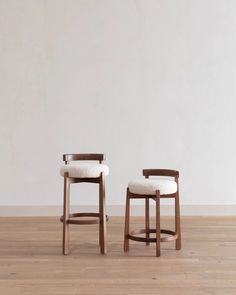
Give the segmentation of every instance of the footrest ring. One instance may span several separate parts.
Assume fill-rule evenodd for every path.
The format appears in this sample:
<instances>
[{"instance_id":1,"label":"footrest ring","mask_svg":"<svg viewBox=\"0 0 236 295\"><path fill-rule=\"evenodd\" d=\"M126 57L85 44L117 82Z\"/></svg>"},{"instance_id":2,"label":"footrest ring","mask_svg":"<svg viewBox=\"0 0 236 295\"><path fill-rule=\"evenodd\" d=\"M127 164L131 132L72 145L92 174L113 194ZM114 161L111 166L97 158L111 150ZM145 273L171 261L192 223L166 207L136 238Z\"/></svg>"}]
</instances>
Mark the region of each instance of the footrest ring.
<instances>
[{"instance_id":1,"label":"footrest ring","mask_svg":"<svg viewBox=\"0 0 236 295\"><path fill-rule=\"evenodd\" d=\"M69 214L69 219L67 221L68 224L79 224L83 225L94 224L99 224L100 218L100 214L98 213L71 213L73 214ZM94 217L97 219L82 220L78 220L72 219L79 217ZM61 216L60 219L61 222L63 222L65 217ZM106 223L109 219L108 215L107 214L106 217Z\"/></svg>"},{"instance_id":2,"label":"footrest ring","mask_svg":"<svg viewBox=\"0 0 236 295\"><path fill-rule=\"evenodd\" d=\"M145 229L141 229L139 230L135 230L131 232L130 233L128 236L129 239L132 240L140 242L143 242L156 243L156 238L153 238L139 237L135 235L141 234L152 233L156 233L156 229L151 229L147 230ZM161 233L170 235L167 237L161 237L161 242L167 242L176 240L178 237L178 235L173 231L169 230L161 229Z\"/></svg>"}]
</instances>

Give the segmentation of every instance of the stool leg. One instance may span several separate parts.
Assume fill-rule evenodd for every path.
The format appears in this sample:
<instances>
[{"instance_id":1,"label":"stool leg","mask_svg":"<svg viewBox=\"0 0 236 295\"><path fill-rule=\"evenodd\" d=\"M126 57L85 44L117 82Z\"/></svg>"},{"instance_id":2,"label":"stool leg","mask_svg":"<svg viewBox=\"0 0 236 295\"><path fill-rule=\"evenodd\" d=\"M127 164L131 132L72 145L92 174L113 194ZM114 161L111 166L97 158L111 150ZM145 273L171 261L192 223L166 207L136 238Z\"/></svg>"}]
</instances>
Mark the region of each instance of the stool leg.
<instances>
[{"instance_id":1,"label":"stool leg","mask_svg":"<svg viewBox=\"0 0 236 295\"><path fill-rule=\"evenodd\" d=\"M68 221L69 217L69 202L70 186L69 179L66 174L65 176L64 174L64 195L63 214L63 254L66 255L69 253L69 225L67 221Z\"/></svg>"},{"instance_id":2,"label":"stool leg","mask_svg":"<svg viewBox=\"0 0 236 295\"><path fill-rule=\"evenodd\" d=\"M180 212L179 195L179 191L177 191L175 199L175 231L178 237L176 241L175 240L175 244L176 250L180 250L181 248L181 233L180 216Z\"/></svg>"},{"instance_id":3,"label":"stool leg","mask_svg":"<svg viewBox=\"0 0 236 295\"><path fill-rule=\"evenodd\" d=\"M105 178L104 173L101 173L99 185L99 212L100 216L99 231L99 236L100 248L101 254L105 254L107 253L106 234L106 224L105 205Z\"/></svg>"},{"instance_id":4,"label":"stool leg","mask_svg":"<svg viewBox=\"0 0 236 295\"><path fill-rule=\"evenodd\" d=\"M146 238L149 238L150 236L149 232L150 228L150 222L149 207L149 198L146 198L145 201L145 224L146 234ZM150 245L150 243L148 242L146 242L146 245Z\"/></svg>"},{"instance_id":5,"label":"stool leg","mask_svg":"<svg viewBox=\"0 0 236 295\"><path fill-rule=\"evenodd\" d=\"M156 192L156 256L159 257L160 257L161 253L160 248L160 239L161 241L160 232L160 192L158 189Z\"/></svg>"},{"instance_id":6,"label":"stool leg","mask_svg":"<svg viewBox=\"0 0 236 295\"><path fill-rule=\"evenodd\" d=\"M128 239L129 231L130 215L130 203L129 190L127 187L126 201L126 205L125 220L125 224L124 241L124 252L128 252L129 250L129 237Z\"/></svg>"}]
</instances>

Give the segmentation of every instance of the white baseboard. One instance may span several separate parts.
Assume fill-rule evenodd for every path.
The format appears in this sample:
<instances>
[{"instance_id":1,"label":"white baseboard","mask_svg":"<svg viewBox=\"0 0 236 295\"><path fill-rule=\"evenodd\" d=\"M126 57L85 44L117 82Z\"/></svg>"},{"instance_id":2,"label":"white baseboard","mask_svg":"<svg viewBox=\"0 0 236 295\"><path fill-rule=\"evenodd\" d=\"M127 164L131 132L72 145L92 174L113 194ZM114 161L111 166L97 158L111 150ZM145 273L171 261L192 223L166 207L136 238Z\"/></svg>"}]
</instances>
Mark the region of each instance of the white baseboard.
<instances>
[{"instance_id":1,"label":"white baseboard","mask_svg":"<svg viewBox=\"0 0 236 295\"><path fill-rule=\"evenodd\" d=\"M15 216L58 216L62 215L62 206L0 206L0 217ZM181 205L181 216L236 216L236 204L230 205ZM108 205L106 210L108 215L113 216L124 216L125 209L124 205ZM98 207L96 206L72 206L71 212L98 212ZM173 205L164 205L164 203L161 207L161 216L172 216L174 213L174 209ZM135 216L144 216L144 206L140 205L133 205L131 209L131 214ZM150 206L151 210L151 215L154 215L155 210L155 206Z\"/></svg>"}]
</instances>

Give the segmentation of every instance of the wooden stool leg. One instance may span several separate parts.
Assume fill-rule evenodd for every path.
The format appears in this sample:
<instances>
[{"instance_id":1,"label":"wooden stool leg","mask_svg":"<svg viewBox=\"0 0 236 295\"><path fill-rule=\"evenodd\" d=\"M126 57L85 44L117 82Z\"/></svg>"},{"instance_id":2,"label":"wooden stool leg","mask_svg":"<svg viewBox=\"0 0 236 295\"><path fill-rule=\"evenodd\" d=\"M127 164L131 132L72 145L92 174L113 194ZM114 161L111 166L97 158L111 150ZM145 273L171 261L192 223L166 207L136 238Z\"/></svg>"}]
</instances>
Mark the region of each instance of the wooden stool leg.
<instances>
[{"instance_id":1,"label":"wooden stool leg","mask_svg":"<svg viewBox=\"0 0 236 295\"><path fill-rule=\"evenodd\" d=\"M101 173L99 185L99 211L100 217L99 230L99 234L100 248L101 254L106 254L107 252L106 233L106 224L105 205L105 178L104 173Z\"/></svg>"},{"instance_id":2,"label":"wooden stool leg","mask_svg":"<svg viewBox=\"0 0 236 295\"><path fill-rule=\"evenodd\" d=\"M101 243L102 245L101 238L101 230L100 221L99 224L99 245L101 249Z\"/></svg>"},{"instance_id":3,"label":"wooden stool leg","mask_svg":"<svg viewBox=\"0 0 236 295\"><path fill-rule=\"evenodd\" d=\"M70 189L70 185L68 175L66 175L68 174L64 175L64 195L63 214L63 254L65 255L69 254L69 225L67 221L68 221L69 217L69 207Z\"/></svg>"},{"instance_id":4,"label":"wooden stool leg","mask_svg":"<svg viewBox=\"0 0 236 295\"><path fill-rule=\"evenodd\" d=\"M160 192L158 189L156 192L156 256L159 257L160 257L161 254L160 247L161 238L160 233Z\"/></svg>"},{"instance_id":5,"label":"wooden stool leg","mask_svg":"<svg viewBox=\"0 0 236 295\"><path fill-rule=\"evenodd\" d=\"M181 233L180 216L180 212L179 195L179 191L177 191L175 199L175 231L178 237L176 241L175 242L176 250L180 250L181 248Z\"/></svg>"},{"instance_id":6,"label":"wooden stool leg","mask_svg":"<svg viewBox=\"0 0 236 295\"><path fill-rule=\"evenodd\" d=\"M150 212L149 207L149 198L146 198L145 201L145 224L146 234L146 238L149 238L150 237L150 233L148 232L150 229L150 217L149 213L150 215L149 210ZM150 243L148 242L146 242L146 245L150 245Z\"/></svg>"},{"instance_id":7,"label":"wooden stool leg","mask_svg":"<svg viewBox=\"0 0 236 295\"><path fill-rule=\"evenodd\" d=\"M126 206L125 219L125 223L124 240L124 252L128 252L129 250L129 237L128 239L129 231L130 215L130 203L129 190L127 187L126 202Z\"/></svg>"}]
</instances>

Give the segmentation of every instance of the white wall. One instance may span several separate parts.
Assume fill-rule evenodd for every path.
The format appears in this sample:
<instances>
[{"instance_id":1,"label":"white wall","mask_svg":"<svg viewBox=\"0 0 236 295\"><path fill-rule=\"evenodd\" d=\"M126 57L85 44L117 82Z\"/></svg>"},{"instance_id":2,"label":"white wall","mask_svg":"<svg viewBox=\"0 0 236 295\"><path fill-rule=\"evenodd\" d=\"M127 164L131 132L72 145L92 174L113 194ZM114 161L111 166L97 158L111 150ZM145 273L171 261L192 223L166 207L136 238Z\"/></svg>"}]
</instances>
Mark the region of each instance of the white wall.
<instances>
[{"instance_id":1,"label":"white wall","mask_svg":"<svg viewBox=\"0 0 236 295\"><path fill-rule=\"evenodd\" d=\"M155 167L179 169L181 174L181 192L182 204L236 204L236 137L235 133L236 119L236 0L163 0L157 1L101 0L97 1L81 0L0 0L0 137L1 141L0 164L0 205L60 205L62 201L62 180L58 171L62 161L62 154L68 152L103 152L107 154L107 163L110 167L110 175L107 179L107 204L124 204L126 183L129 179L141 177L141 169ZM85 186L81 188L73 188L73 203L96 204L96 187ZM76 198L76 192L83 194Z\"/></svg>"}]
</instances>

